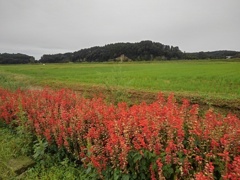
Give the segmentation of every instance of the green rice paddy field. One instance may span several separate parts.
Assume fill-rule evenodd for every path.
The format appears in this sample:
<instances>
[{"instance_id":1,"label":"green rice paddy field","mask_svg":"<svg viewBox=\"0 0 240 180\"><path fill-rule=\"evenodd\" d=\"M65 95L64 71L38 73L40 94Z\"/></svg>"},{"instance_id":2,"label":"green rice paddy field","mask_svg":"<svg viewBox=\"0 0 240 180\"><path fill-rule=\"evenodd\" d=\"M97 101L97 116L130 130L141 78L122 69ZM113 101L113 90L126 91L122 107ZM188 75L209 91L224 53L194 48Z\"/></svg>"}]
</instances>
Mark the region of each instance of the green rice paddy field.
<instances>
[{"instance_id":1,"label":"green rice paddy field","mask_svg":"<svg viewBox=\"0 0 240 180\"><path fill-rule=\"evenodd\" d=\"M23 83L33 86L67 87L76 89L80 86L89 87L95 86L120 88L154 92L173 92L177 94L190 95L195 95L205 98L228 99L240 99L240 60L230 61L225 60L203 61L198 61L175 61L153 62L149 63L145 62L139 63L134 63L136 62L118 64L114 63L87 63L77 64L73 63L63 64L48 64L44 65L40 64L30 65L0 65L0 78L1 82L13 81L19 84Z\"/></svg>"}]
</instances>

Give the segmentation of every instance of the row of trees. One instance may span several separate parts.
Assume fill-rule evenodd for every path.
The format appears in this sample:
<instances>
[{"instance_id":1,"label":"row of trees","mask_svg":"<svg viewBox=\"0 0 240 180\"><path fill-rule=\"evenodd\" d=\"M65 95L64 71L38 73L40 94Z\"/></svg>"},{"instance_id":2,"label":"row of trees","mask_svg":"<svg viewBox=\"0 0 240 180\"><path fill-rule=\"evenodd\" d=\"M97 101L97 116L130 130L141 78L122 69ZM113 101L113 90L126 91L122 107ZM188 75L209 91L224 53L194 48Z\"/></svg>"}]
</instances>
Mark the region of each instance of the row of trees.
<instances>
[{"instance_id":1,"label":"row of trees","mask_svg":"<svg viewBox=\"0 0 240 180\"><path fill-rule=\"evenodd\" d=\"M38 62L43 63L53 63L76 62L93 62L116 61L124 61L159 60L184 59L224 59L227 57L236 58L240 58L240 52L234 51L221 51L203 52L187 53L183 52L177 47L166 45L160 43L147 40L136 43L120 43L110 44L103 46L97 46L80 50L75 52L72 52L61 54L43 55ZM22 54L11 54L5 53L0 55L0 64L21 64L32 63L36 62L34 57Z\"/></svg>"},{"instance_id":2,"label":"row of trees","mask_svg":"<svg viewBox=\"0 0 240 180\"><path fill-rule=\"evenodd\" d=\"M229 51L224 50L220 51L216 51L206 52L200 51L202 52L188 53L184 53L183 58L186 59L225 59L229 57L230 58L240 58L240 52L234 51Z\"/></svg>"},{"instance_id":3,"label":"row of trees","mask_svg":"<svg viewBox=\"0 0 240 180\"><path fill-rule=\"evenodd\" d=\"M98 46L84 49L71 53L60 54L48 55L43 55L40 60L40 62L45 63L73 62L98 62L109 61L130 60L134 61L149 60L156 60L187 59L226 59L226 57L236 58L240 58L240 52L234 51L225 51L227 50L221 51L203 52L187 53L183 52L177 47L162 44L157 42L147 41L142 41L137 43L119 43L111 44L100 47Z\"/></svg>"},{"instance_id":4,"label":"row of trees","mask_svg":"<svg viewBox=\"0 0 240 180\"><path fill-rule=\"evenodd\" d=\"M167 45L164 45L160 43L149 41L142 41L138 43L119 43L111 44L100 47L98 46L80 50L72 53L59 54L49 55L43 55L40 60L40 62L45 63L49 62L53 63L58 62L92 62L115 61L122 59L118 57L124 56L126 61L127 60L139 61L143 60L164 59L181 59L183 56L183 52L178 49L180 48Z\"/></svg>"},{"instance_id":5,"label":"row of trees","mask_svg":"<svg viewBox=\"0 0 240 180\"><path fill-rule=\"evenodd\" d=\"M1 54L0 52L0 64L22 64L33 63L35 62L35 58L33 56L29 56L24 54L11 54L5 53Z\"/></svg>"}]
</instances>

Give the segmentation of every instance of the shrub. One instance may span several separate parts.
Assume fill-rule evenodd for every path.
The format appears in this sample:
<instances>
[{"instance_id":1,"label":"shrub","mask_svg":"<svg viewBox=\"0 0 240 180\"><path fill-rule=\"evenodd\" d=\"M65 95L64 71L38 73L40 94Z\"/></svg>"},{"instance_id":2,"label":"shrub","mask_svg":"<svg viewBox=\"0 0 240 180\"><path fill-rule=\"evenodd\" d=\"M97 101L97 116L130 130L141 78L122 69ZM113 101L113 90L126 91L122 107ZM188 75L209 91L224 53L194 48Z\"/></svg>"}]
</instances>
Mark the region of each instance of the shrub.
<instances>
[{"instance_id":1,"label":"shrub","mask_svg":"<svg viewBox=\"0 0 240 180\"><path fill-rule=\"evenodd\" d=\"M120 103L116 106L107 104L100 98L86 99L72 91L64 89L56 91L48 89L10 92L6 90L0 89L0 119L9 125L12 121L16 126L23 125L21 120L23 117L28 120L23 124L28 131L35 134L41 139L45 139L47 144L50 146L56 145L59 149L65 149L65 151L81 162L86 168L86 172L97 171L100 178L107 179L159 179L163 178L170 179L217 179L221 178L226 179L240 179L240 121L236 116L230 114L225 117L216 113L212 110L207 111L204 117L199 116L198 105L190 105L188 100L184 99L181 105L177 104L172 93L166 100L160 92L157 100L151 104L142 103L128 108L127 103Z\"/></svg>"}]
</instances>

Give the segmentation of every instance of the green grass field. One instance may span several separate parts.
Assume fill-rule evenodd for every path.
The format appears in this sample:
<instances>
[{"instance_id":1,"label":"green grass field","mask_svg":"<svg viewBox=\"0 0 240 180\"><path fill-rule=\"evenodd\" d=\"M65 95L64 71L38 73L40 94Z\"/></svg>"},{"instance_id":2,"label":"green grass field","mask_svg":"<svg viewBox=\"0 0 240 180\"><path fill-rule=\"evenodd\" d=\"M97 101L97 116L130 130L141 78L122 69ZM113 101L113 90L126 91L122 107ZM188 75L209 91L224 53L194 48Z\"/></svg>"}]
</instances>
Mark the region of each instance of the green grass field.
<instances>
[{"instance_id":1,"label":"green grass field","mask_svg":"<svg viewBox=\"0 0 240 180\"><path fill-rule=\"evenodd\" d=\"M129 89L148 91L157 92L161 91L166 92L174 92L180 94L189 94L198 96L225 99L240 99L240 61L231 62L225 61L164 61L166 62L142 63L127 63L119 64L107 63L97 64L93 63L83 64L75 64L71 63L67 64L26 65L10 65L0 66L0 80L7 77L18 83L30 84L33 86L46 86L65 87L76 88L83 85L88 86L96 85L104 87L115 87Z\"/></svg>"}]
</instances>

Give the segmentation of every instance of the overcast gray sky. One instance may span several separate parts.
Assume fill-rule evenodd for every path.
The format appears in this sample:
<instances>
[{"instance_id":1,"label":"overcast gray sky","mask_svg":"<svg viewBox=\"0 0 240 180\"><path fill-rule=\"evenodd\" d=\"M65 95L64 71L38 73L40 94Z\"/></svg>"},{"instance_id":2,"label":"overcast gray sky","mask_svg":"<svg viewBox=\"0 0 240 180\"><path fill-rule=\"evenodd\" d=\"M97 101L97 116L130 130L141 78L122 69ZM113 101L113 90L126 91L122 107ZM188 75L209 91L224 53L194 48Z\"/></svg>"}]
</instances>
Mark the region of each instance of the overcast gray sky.
<instances>
[{"instance_id":1,"label":"overcast gray sky","mask_svg":"<svg viewBox=\"0 0 240 180\"><path fill-rule=\"evenodd\" d=\"M23 53L34 56L37 60L44 54L71 52L94 46L102 46L106 44L118 42L138 42L142 40L150 40L168 45L178 46L183 51L190 52L201 51L224 50L240 50L240 0L0 0L0 53Z\"/></svg>"}]
</instances>

